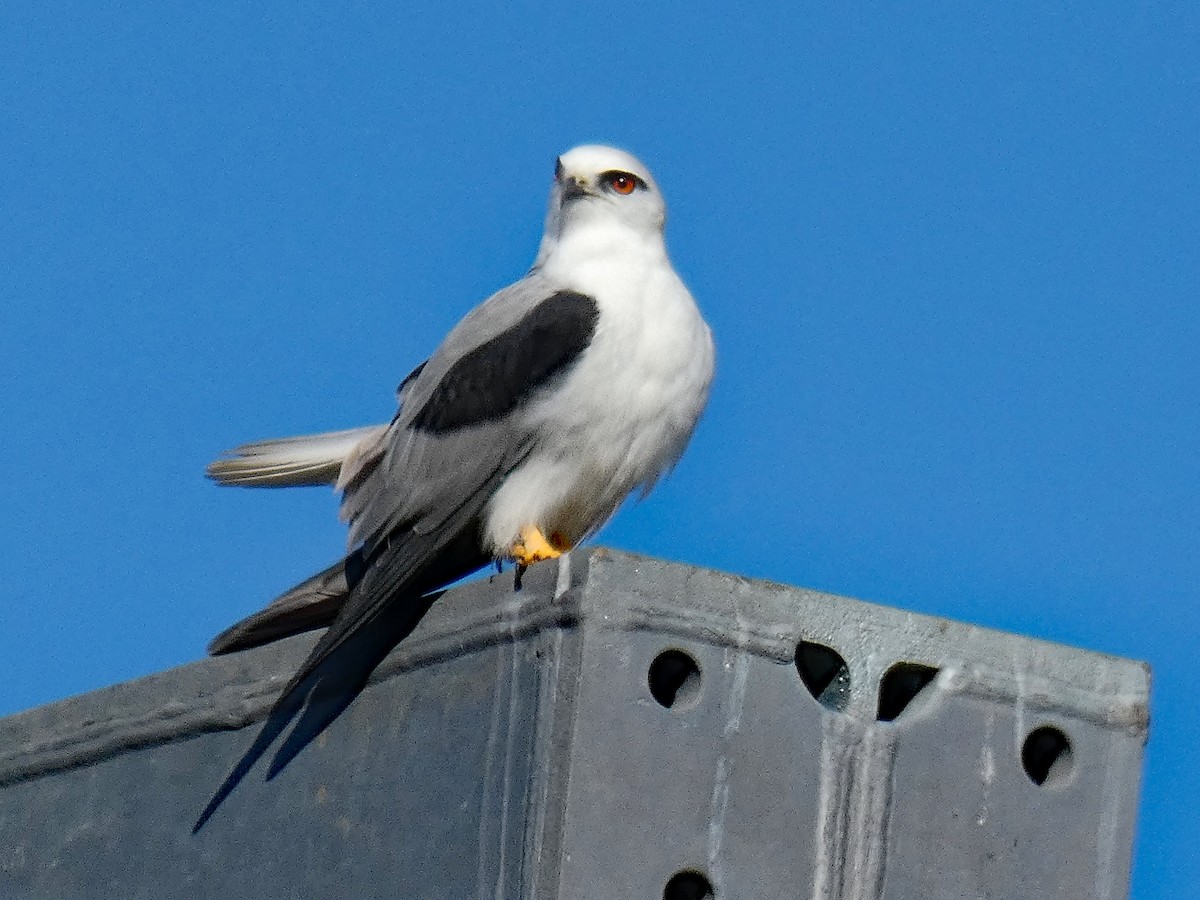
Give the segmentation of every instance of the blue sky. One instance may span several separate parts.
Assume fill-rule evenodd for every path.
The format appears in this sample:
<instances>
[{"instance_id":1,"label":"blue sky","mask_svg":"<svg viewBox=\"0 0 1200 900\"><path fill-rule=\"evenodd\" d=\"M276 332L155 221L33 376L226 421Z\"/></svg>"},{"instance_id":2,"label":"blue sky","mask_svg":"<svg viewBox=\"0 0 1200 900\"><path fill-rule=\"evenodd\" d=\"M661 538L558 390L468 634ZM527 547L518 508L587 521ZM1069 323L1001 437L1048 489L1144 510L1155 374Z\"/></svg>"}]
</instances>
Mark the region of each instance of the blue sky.
<instances>
[{"instance_id":1,"label":"blue sky","mask_svg":"<svg viewBox=\"0 0 1200 900\"><path fill-rule=\"evenodd\" d=\"M709 412L675 477L607 528L601 541L641 552L832 591L1149 661L1155 669L1154 702L1134 883L1136 898L1186 896L1199 863L1200 709L1192 682L1200 625L1200 475L1197 464L1200 249L1200 14L1195 6L1007 4L994 10L926 3L868 10L788 4L732 14L712 3L610 8L501 4L409 12L391 4L262 3L238 8L9 3L0 13L0 461L5 601L0 610L0 715L198 658L211 635L338 555L344 539L332 493L220 491L200 477L214 453L244 439L368 424L391 416L393 387L469 307L525 271L535 253L554 156L578 142L604 141L630 148L653 168L670 202L669 246L718 337L719 374Z\"/></svg>"}]
</instances>

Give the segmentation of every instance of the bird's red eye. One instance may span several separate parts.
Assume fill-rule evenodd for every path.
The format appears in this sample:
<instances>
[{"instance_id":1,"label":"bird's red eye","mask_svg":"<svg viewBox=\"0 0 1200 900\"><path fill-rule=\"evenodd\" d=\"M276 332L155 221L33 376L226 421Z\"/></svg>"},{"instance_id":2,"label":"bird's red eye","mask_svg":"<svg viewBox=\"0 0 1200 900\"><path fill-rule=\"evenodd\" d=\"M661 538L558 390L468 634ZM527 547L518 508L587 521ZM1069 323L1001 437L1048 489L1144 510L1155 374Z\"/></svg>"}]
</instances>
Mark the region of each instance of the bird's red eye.
<instances>
[{"instance_id":1,"label":"bird's red eye","mask_svg":"<svg viewBox=\"0 0 1200 900\"><path fill-rule=\"evenodd\" d=\"M622 172L613 172L608 174L607 179L608 185L615 191L620 194L627 195L633 193L639 183L637 177L631 174Z\"/></svg>"}]
</instances>

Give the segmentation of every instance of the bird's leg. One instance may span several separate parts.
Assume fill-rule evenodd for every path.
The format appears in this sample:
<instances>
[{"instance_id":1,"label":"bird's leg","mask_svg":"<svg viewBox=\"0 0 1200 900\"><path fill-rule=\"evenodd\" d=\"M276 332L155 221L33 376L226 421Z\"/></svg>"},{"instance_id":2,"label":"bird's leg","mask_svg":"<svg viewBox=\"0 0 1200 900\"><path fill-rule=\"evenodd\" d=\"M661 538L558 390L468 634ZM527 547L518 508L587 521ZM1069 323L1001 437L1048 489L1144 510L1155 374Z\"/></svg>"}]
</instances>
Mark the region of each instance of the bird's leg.
<instances>
[{"instance_id":1,"label":"bird's leg","mask_svg":"<svg viewBox=\"0 0 1200 900\"><path fill-rule=\"evenodd\" d=\"M535 526L525 526L511 548L509 556L516 564L514 583L514 590L521 591L523 574L529 566L540 561L555 559L571 549L570 543L558 532L552 532L548 538Z\"/></svg>"}]
</instances>

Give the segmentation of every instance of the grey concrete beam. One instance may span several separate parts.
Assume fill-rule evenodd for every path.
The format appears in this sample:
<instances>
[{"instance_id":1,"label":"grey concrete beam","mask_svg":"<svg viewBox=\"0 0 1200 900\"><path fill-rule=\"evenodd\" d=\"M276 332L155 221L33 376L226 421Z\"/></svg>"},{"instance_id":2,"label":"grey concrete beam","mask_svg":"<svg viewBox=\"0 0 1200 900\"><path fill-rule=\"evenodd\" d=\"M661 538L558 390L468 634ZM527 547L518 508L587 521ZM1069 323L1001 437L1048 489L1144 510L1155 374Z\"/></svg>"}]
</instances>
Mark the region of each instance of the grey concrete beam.
<instances>
[{"instance_id":1,"label":"grey concrete beam","mask_svg":"<svg viewBox=\"0 0 1200 900\"><path fill-rule=\"evenodd\" d=\"M271 783L254 771L196 837L191 825L314 640L308 635L240 654L202 661L0 720L0 897L564 897L785 897L821 898L1126 897L1148 706L1149 671L1139 663L829 595L597 549L575 554L569 568L534 567L517 595L507 574L450 591L382 666L351 708Z\"/></svg>"}]
</instances>

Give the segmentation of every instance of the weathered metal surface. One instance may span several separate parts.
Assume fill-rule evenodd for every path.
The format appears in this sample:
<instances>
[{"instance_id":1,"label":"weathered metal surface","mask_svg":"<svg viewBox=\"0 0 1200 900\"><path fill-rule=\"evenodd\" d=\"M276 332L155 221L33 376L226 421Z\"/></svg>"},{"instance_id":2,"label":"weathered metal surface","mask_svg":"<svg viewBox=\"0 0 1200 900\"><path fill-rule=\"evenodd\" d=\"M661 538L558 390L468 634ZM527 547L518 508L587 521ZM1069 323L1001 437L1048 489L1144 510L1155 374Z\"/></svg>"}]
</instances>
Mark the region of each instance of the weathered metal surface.
<instances>
[{"instance_id":1,"label":"weathered metal surface","mask_svg":"<svg viewBox=\"0 0 1200 900\"><path fill-rule=\"evenodd\" d=\"M517 595L507 575L448 592L342 717L269 783L256 768L195 837L190 827L312 642L312 636L197 663L0 720L0 897L93 898L315 897L688 898L710 889L716 898L1125 898L1148 709L1149 672L1143 664L827 595L601 550L573 557L571 572L536 566Z\"/></svg>"}]
</instances>

